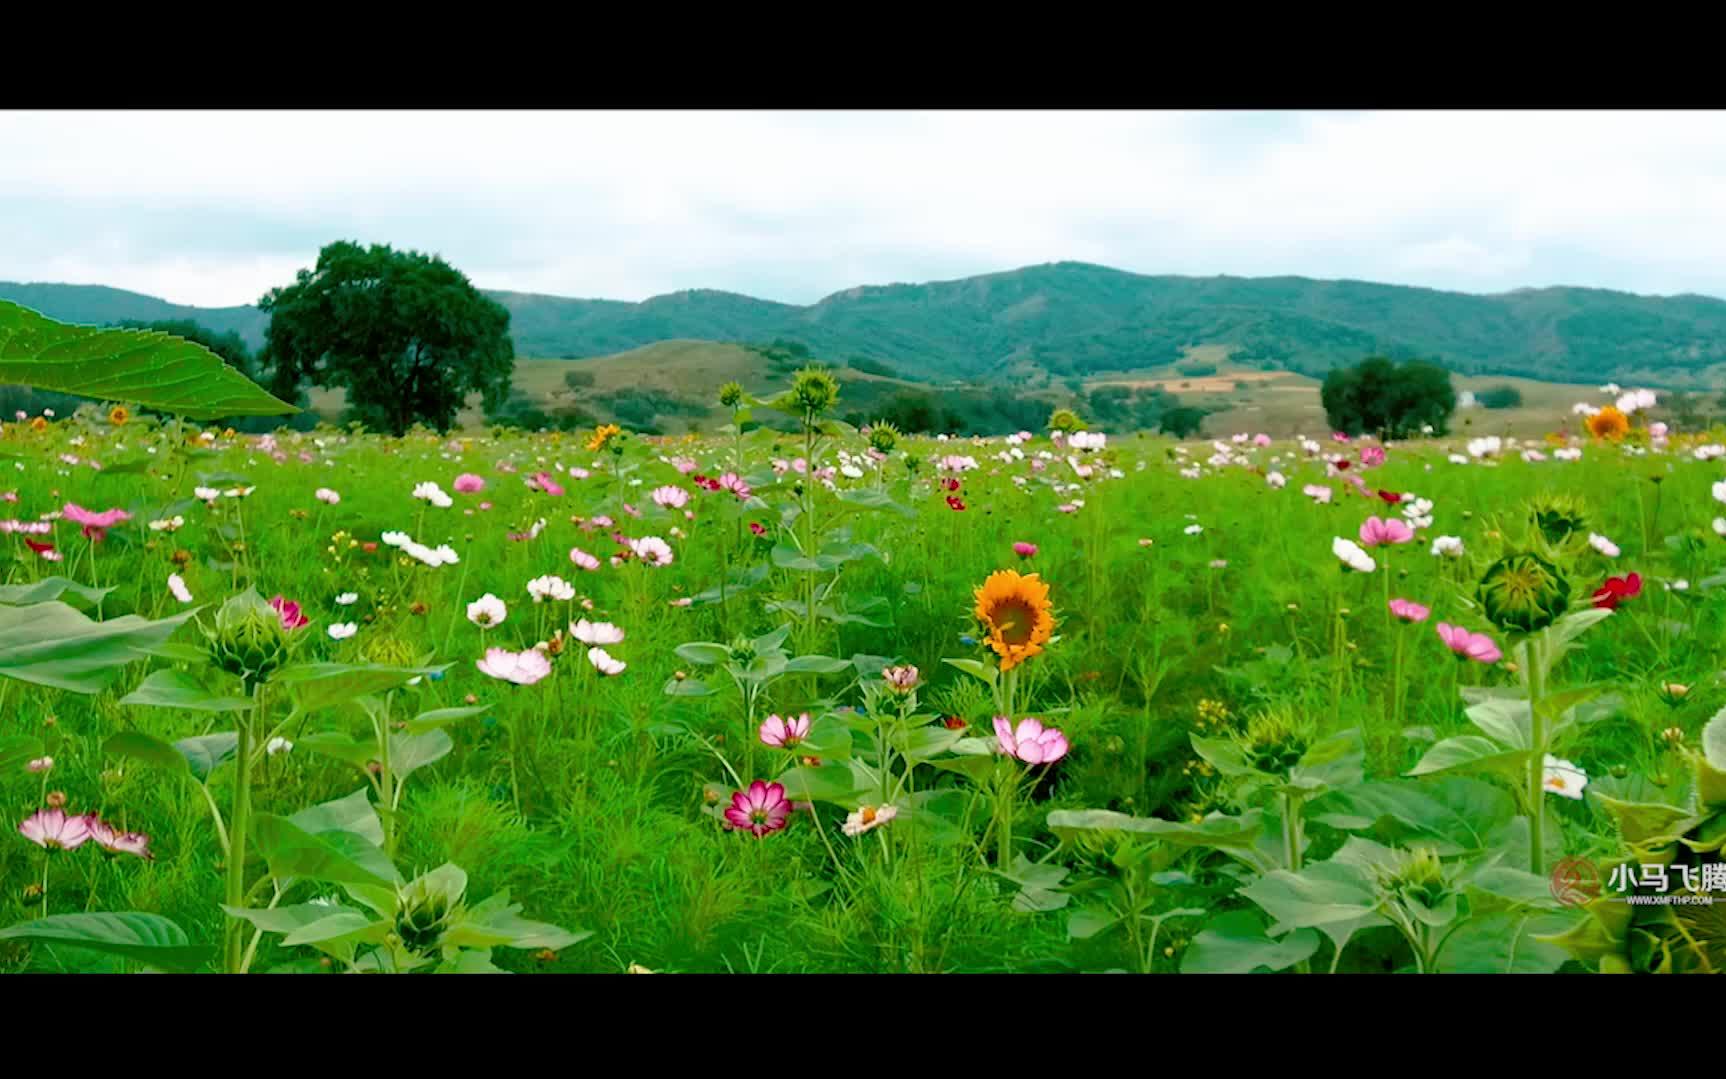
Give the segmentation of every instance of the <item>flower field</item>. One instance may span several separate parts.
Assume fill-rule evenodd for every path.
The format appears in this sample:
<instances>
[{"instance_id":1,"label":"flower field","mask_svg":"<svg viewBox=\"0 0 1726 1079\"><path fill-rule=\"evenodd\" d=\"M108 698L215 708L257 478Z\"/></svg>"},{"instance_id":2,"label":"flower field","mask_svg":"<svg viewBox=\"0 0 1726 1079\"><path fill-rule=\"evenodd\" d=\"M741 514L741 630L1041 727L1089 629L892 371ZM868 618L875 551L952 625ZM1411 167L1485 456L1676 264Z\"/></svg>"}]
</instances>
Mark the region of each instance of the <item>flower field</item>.
<instances>
[{"instance_id":1,"label":"flower field","mask_svg":"<svg viewBox=\"0 0 1726 1079\"><path fill-rule=\"evenodd\" d=\"M801 431L752 430L741 393L727 433L657 440L608 426L576 436L498 432L389 438L335 429L254 437L102 407L5 423L0 463L12 557L0 595L0 795L19 825L0 851L0 969L12 971L1020 972L1713 971L1726 963L1726 793L1726 696L1722 445L1646 422L1653 397L1583 403L1583 432L1540 442L1247 437L1196 443L1085 430L1069 415L1050 431L976 440L911 438L832 422L832 380L804 371L775 407L801 418Z\"/></svg>"}]
</instances>

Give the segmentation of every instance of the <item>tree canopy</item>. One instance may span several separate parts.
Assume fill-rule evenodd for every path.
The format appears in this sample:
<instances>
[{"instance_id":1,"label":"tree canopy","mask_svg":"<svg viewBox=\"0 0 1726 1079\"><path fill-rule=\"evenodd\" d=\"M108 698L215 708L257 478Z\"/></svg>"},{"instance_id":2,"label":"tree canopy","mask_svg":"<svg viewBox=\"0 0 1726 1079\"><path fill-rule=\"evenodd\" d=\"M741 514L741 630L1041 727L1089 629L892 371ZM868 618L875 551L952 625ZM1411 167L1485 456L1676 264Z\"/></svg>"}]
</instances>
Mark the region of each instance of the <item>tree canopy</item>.
<instances>
[{"instance_id":1,"label":"tree canopy","mask_svg":"<svg viewBox=\"0 0 1726 1079\"><path fill-rule=\"evenodd\" d=\"M314 270L300 270L293 285L268 291L258 306L272 316L260 360L269 367L271 391L286 400L298 400L306 385L345 389L352 414L367 426L399 436L417 421L447 432L469 393L480 392L489 411L508 401L514 362L507 310L475 289L467 277L438 257L343 241L323 247Z\"/></svg>"},{"instance_id":2,"label":"tree canopy","mask_svg":"<svg viewBox=\"0 0 1726 1079\"><path fill-rule=\"evenodd\" d=\"M1320 397L1332 429L1351 435L1373 434L1386 439L1407 438L1429 425L1435 434L1444 434L1457 402L1449 371L1433 363L1415 360L1398 363L1381 356L1372 356L1353 367L1333 369L1325 378Z\"/></svg>"}]
</instances>

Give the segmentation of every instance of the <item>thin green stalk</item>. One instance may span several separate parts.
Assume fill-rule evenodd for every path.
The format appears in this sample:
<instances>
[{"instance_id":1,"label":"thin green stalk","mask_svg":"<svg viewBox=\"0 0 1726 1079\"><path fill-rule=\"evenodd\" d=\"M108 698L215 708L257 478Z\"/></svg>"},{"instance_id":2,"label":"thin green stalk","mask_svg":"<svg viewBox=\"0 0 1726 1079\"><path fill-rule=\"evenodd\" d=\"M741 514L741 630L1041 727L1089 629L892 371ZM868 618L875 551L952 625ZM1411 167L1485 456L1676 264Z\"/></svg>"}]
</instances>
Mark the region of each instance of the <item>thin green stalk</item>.
<instances>
[{"instance_id":1,"label":"thin green stalk","mask_svg":"<svg viewBox=\"0 0 1726 1079\"><path fill-rule=\"evenodd\" d=\"M252 714L237 722L236 775L233 807L230 817L229 849L226 864L226 897L228 907L243 908L246 902L245 881L245 864L250 823L250 796L252 761L252 745L254 730L263 720L266 701L264 686L254 684L252 691L254 706ZM247 923L231 914L225 941L225 971L235 974L242 972L243 931Z\"/></svg>"},{"instance_id":2,"label":"thin green stalk","mask_svg":"<svg viewBox=\"0 0 1726 1079\"><path fill-rule=\"evenodd\" d=\"M1544 634L1529 637L1527 644L1529 699L1531 715L1531 750L1527 773L1527 800L1530 816L1530 852L1531 872L1537 876L1543 873L1544 791L1544 760L1546 753L1546 730L1541 705L1544 690L1545 674L1542 668Z\"/></svg>"}]
</instances>

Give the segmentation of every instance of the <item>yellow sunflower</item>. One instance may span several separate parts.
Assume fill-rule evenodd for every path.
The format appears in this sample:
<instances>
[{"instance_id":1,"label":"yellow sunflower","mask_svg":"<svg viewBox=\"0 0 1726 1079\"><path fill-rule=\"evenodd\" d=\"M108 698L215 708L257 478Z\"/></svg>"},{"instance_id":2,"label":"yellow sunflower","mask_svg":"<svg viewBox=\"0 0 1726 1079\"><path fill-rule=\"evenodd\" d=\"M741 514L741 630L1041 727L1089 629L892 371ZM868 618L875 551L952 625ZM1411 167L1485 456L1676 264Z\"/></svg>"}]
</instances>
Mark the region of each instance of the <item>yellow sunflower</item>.
<instances>
[{"instance_id":1,"label":"yellow sunflower","mask_svg":"<svg viewBox=\"0 0 1726 1079\"><path fill-rule=\"evenodd\" d=\"M123 426L129 419L130 414L124 406L120 405L116 405L109 412L108 417L111 424L115 426Z\"/></svg>"},{"instance_id":2,"label":"yellow sunflower","mask_svg":"<svg viewBox=\"0 0 1726 1079\"><path fill-rule=\"evenodd\" d=\"M30 423L31 430L38 433L44 431L48 428L48 422L43 416L37 416L32 419Z\"/></svg>"},{"instance_id":3,"label":"yellow sunflower","mask_svg":"<svg viewBox=\"0 0 1726 1079\"><path fill-rule=\"evenodd\" d=\"M1051 636L1055 623L1047 584L1036 574L1022 575L1009 569L992 573L975 592L975 615L986 631L985 643L1000 657L1000 669L1004 672L1040 652Z\"/></svg>"},{"instance_id":4,"label":"yellow sunflower","mask_svg":"<svg viewBox=\"0 0 1726 1079\"><path fill-rule=\"evenodd\" d=\"M1630 424L1627 416L1615 407L1608 405L1587 419L1586 426L1591 435L1596 438L1617 441L1623 438L1630 430Z\"/></svg>"},{"instance_id":5,"label":"yellow sunflower","mask_svg":"<svg viewBox=\"0 0 1726 1079\"><path fill-rule=\"evenodd\" d=\"M606 424L597 428L588 442L586 447L589 452L601 452L613 437L621 434L621 428L615 424Z\"/></svg>"}]
</instances>

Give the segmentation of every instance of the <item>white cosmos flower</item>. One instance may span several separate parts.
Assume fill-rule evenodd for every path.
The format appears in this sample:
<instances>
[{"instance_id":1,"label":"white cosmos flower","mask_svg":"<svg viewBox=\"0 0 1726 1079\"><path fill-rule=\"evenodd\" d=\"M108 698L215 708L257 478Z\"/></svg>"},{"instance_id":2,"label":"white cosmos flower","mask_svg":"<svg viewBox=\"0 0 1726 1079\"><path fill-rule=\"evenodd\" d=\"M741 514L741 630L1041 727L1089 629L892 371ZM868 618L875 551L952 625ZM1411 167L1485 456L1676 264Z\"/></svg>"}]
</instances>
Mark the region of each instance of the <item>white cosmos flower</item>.
<instances>
[{"instance_id":1,"label":"white cosmos flower","mask_svg":"<svg viewBox=\"0 0 1726 1079\"><path fill-rule=\"evenodd\" d=\"M1720 481L1714 483L1711 488L1712 494L1715 500L1726 503L1726 481Z\"/></svg>"},{"instance_id":2,"label":"white cosmos flower","mask_svg":"<svg viewBox=\"0 0 1726 1079\"><path fill-rule=\"evenodd\" d=\"M184 525L184 517L177 515L173 517L149 522L148 526L151 530L172 532L176 531Z\"/></svg>"},{"instance_id":3,"label":"white cosmos flower","mask_svg":"<svg viewBox=\"0 0 1726 1079\"><path fill-rule=\"evenodd\" d=\"M353 592L344 592L336 596L334 601L337 605L346 606L354 604L359 598L357 593Z\"/></svg>"},{"instance_id":4,"label":"white cosmos flower","mask_svg":"<svg viewBox=\"0 0 1726 1079\"><path fill-rule=\"evenodd\" d=\"M650 497L655 504L668 509L676 509L681 508L690 500L688 491L680 487L672 485L665 485L652 490Z\"/></svg>"},{"instance_id":5,"label":"white cosmos flower","mask_svg":"<svg viewBox=\"0 0 1726 1079\"><path fill-rule=\"evenodd\" d=\"M180 575L176 573L169 576L167 580L167 586L172 595L181 603L186 604L193 602L193 597Z\"/></svg>"},{"instance_id":6,"label":"white cosmos flower","mask_svg":"<svg viewBox=\"0 0 1726 1079\"><path fill-rule=\"evenodd\" d=\"M610 676L622 673L628 665L611 657L602 647L591 647L586 654L591 665L603 675Z\"/></svg>"},{"instance_id":7,"label":"white cosmos flower","mask_svg":"<svg viewBox=\"0 0 1726 1079\"><path fill-rule=\"evenodd\" d=\"M291 751L294 743L282 737L274 737L267 743L266 750L267 755L272 756ZM322 900L326 903L334 905L335 900ZM311 902L319 902L318 899Z\"/></svg>"},{"instance_id":8,"label":"white cosmos flower","mask_svg":"<svg viewBox=\"0 0 1726 1079\"><path fill-rule=\"evenodd\" d=\"M570 626L570 632L578 641L589 646L604 645L612 645L622 642L625 638L624 631L616 625L606 622L590 622L584 618Z\"/></svg>"},{"instance_id":9,"label":"white cosmos flower","mask_svg":"<svg viewBox=\"0 0 1726 1079\"><path fill-rule=\"evenodd\" d=\"M476 667L483 673L493 678L507 681L520 685L532 685L548 675L551 669L549 660L540 652L530 649L517 653L502 648L491 648L486 651L484 658L476 662Z\"/></svg>"},{"instance_id":10,"label":"white cosmos flower","mask_svg":"<svg viewBox=\"0 0 1726 1079\"><path fill-rule=\"evenodd\" d=\"M528 582L527 589L535 604L548 599L567 601L574 599L575 592L572 586L561 578L554 575L549 575L536 578Z\"/></svg>"},{"instance_id":11,"label":"white cosmos flower","mask_svg":"<svg viewBox=\"0 0 1726 1079\"><path fill-rule=\"evenodd\" d=\"M314 493L314 497L318 500L327 504L333 505L337 504L341 501L340 496L337 492L329 488L318 488Z\"/></svg>"},{"instance_id":12,"label":"white cosmos flower","mask_svg":"<svg viewBox=\"0 0 1726 1079\"><path fill-rule=\"evenodd\" d=\"M1430 553L1434 556L1460 558L1466 553L1462 538L1455 536L1439 536L1433 542Z\"/></svg>"},{"instance_id":13,"label":"white cosmos flower","mask_svg":"<svg viewBox=\"0 0 1726 1079\"><path fill-rule=\"evenodd\" d=\"M1187 526L1183 529L1184 533L1188 535L1196 535L1201 534L1204 530L1201 524L1194 523Z\"/></svg>"},{"instance_id":14,"label":"white cosmos flower","mask_svg":"<svg viewBox=\"0 0 1726 1079\"><path fill-rule=\"evenodd\" d=\"M207 503L212 503L221 497L221 490L214 488L199 486L194 488L194 495L201 500Z\"/></svg>"},{"instance_id":15,"label":"white cosmos flower","mask_svg":"<svg viewBox=\"0 0 1726 1079\"><path fill-rule=\"evenodd\" d=\"M1726 538L1726 518L1718 517L1713 519L1712 523L1712 527L1716 534Z\"/></svg>"},{"instance_id":16,"label":"white cosmos flower","mask_svg":"<svg viewBox=\"0 0 1726 1079\"><path fill-rule=\"evenodd\" d=\"M659 567L671 564L674 560L671 548L660 538L651 536L629 541L629 547L633 554L646 565Z\"/></svg>"},{"instance_id":17,"label":"white cosmos flower","mask_svg":"<svg viewBox=\"0 0 1726 1079\"><path fill-rule=\"evenodd\" d=\"M1548 792L1580 801L1583 797L1583 792L1589 781L1588 777L1584 771L1569 761L1547 754L1544 759L1544 769L1543 788Z\"/></svg>"},{"instance_id":18,"label":"white cosmos flower","mask_svg":"<svg viewBox=\"0 0 1726 1079\"><path fill-rule=\"evenodd\" d=\"M502 623L507 618L507 608L503 601L493 594L487 593L480 598L468 604L466 608L466 614L469 621L483 628L489 628Z\"/></svg>"},{"instance_id":19,"label":"white cosmos flower","mask_svg":"<svg viewBox=\"0 0 1726 1079\"><path fill-rule=\"evenodd\" d=\"M857 479L863 477L863 472L858 468L850 464L845 464L840 467L840 473L848 478Z\"/></svg>"},{"instance_id":20,"label":"white cosmos flower","mask_svg":"<svg viewBox=\"0 0 1726 1079\"><path fill-rule=\"evenodd\" d=\"M413 498L425 501L439 508L448 508L453 505L453 499L434 482L426 482L416 485L413 491Z\"/></svg>"},{"instance_id":21,"label":"white cosmos flower","mask_svg":"<svg viewBox=\"0 0 1726 1079\"><path fill-rule=\"evenodd\" d=\"M1573 461L1580 460L1582 456L1582 452L1581 448L1567 447L1554 450L1553 454L1554 458L1565 461Z\"/></svg>"},{"instance_id":22,"label":"white cosmos flower","mask_svg":"<svg viewBox=\"0 0 1726 1079\"><path fill-rule=\"evenodd\" d=\"M896 807L890 804L878 808L866 805L849 815L841 830L846 836L855 836L869 831L886 824L896 817L898 811Z\"/></svg>"},{"instance_id":23,"label":"white cosmos flower","mask_svg":"<svg viewBox=\"0 0 1726 1079\"><path fill-rule=\"evenodd\" d=\"M353 637L357 631L357 624L353 622L333 623L328 628L328 635L335 640L343 640Z\"/></svg>"},{"instance_id":24,"label":"white cosmos flower","mask_svg":"<svg viewBox=\"0 0 1726 1079\"><path fill-rule=\"evenodd\" d=\"M438 560L433 565L449 565L458 564L460 560L456 552L447 544L441 544L431 552Z\"/></svg>"},{"instance_id":25,"label":"white cosmos flower","mask_svg":"<svg viewBox=\"0 0 1726 1079\"><path fill-rule=\"evenodd\" d=\"M1287 481L1286 477L1279 471L1272 471L1267 474L1266 479L1267 484L1274 489L1281 489L1286 485Z\"/></svg>"},{"instance_id":26,"label":"white cosmos flower","mask_svg":"<svg viewBox=\"0 0 1726 1079\"><path fill-rule=\"evenodd\" d=\"M1620 556L1621 552L1620 548L1608 538L1602 535L1591 533L1588 540L1589 546L1604 557L1611 558L1616 558Z\"/></svg>"},{"instance_id":27,"label":"white cosmos flower","mask_svg":"<svg viewBox=\"0 0 1726 1079\"><path fill-rule=\"evenodd\" d=\"M1333 554L1350 568L1358 572L1371 573L1376 569L1376 561L1358 545L1352 541L1341 537L1334 537L1333 542Z\"/></svg>"},{"instance_id":28,"label":"white cosmos flower","mask_svg":"<svg viewBox=\"0 0 1726 1079\"><path fill-rule=\"evenodd\" d=\"M400 531L385 531L381 537L381 541L388 546L401 548L412 542L411 538L407 533Z\"/></svg>"}]
</instances>

